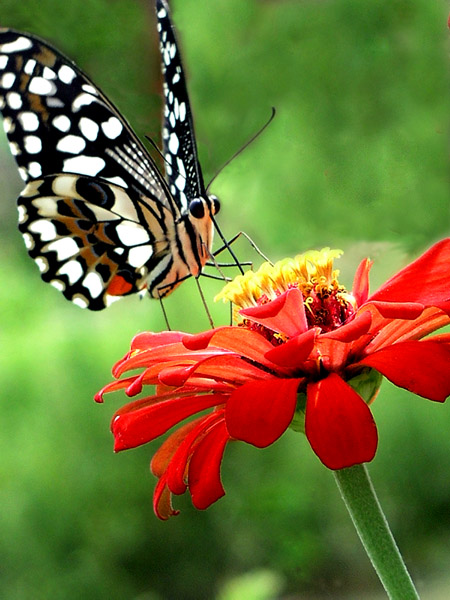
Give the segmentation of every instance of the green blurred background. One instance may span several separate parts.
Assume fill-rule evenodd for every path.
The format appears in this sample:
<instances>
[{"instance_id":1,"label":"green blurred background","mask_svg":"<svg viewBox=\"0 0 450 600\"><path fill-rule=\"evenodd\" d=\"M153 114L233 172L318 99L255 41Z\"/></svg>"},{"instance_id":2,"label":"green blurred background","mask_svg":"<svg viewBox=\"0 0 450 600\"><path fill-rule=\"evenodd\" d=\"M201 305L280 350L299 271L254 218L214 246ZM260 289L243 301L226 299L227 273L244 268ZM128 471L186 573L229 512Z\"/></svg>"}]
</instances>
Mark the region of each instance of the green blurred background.
<instances>
[{"instance_id":1,"label":"green blurred background","mask_svg":"<svg viewBox=\"0 0 450 600\"><path fill-rule=\"evenodd\" d=\"M230 600L383 598L380 586L357 539L330 472L321 465L302 436L289 431L274 446L262 451L238 443L227 448L222 471L227 496L205 512L194 511L188 498L175 499L182 515L162 524L152 515L151 498L155 482L147 466L158 443L114 456L109 425L112 412L126 401L120 393L107 398L104 406L93 404L92 395L110 379L110 366L126 352L131 337L138 331L165 328L159 305L146 299L128 298L99 314L79 310L41 280L17 230L15 203L21 184L3 132L0 139L1 310L0 543L0 597L11 599L207 599ZM447 172L448 82L447 3L442 0L392 0L388 2L348 0L173 0L173 15L183 47L201 159L206 180L267 120L274 105L278 116L263 135L219 175L212 188L223 200L219 222L227 238L243 228L273 260L329 244L347 251L340 263L343 282L351 286L352 272L362 256L374 257L373 287L450 230ZM449 598L450 518L450 409L395 389L386 382L373 408L379 431L379 451L369 470L397 540L424 600ZM152 3L145 0L0 0L0 24L33 32L51 41L84 68L121 109L138 133L158 139L160 126L159 59ZM171 327L196 332L209 326L194 281L187 282L166 301ZM235 245L241 260L261 261L244 241ZM216 325L228 321L226 306L212 306ZM220 283L205 281L204 290L208 299L220 290Z\"/></svg>"}]
</instances>

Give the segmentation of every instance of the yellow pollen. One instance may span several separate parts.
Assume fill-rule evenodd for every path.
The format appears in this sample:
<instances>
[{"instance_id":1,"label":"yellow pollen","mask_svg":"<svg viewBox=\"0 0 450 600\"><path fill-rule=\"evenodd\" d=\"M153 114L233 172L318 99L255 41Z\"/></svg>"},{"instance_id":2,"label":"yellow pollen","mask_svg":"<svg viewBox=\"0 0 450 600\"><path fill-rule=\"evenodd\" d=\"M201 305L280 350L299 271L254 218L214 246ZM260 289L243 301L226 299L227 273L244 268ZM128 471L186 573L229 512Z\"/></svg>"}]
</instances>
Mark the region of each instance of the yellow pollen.
<instances>
[{"instance_id":1,"label":"yellow pollen","mask_svg":"<svg viewBox=\"0 0 450 600\"><path fill-rule=\"evenodd\" d=\"M324 297L331 292L340 292L348 302L352 296L343 288L339 286L338 279L339 271L333 269L333 260L342 256L342 251L325 248L319 251L313 250L292 258L285 258L273 264L266 262L255 272L250 270L243 275L238 276L232 281L225 285L222 291L215 297L216 301L220 299L230 301L239 308L244 308L259 305L264 296L269 302L292 287L299 288L306 300L313 289L316 294Z\"/></svg>"}]
</instances>

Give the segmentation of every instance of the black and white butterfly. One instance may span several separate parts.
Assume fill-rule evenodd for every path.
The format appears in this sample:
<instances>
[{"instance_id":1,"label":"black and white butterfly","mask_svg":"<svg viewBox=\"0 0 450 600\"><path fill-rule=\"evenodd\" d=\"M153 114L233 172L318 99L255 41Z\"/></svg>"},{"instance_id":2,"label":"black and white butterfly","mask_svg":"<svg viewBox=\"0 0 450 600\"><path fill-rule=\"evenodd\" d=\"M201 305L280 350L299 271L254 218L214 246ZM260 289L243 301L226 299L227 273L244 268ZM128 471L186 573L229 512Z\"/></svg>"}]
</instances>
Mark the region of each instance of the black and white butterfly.
<instances>
[{"instance_id":1,"label":"black and white butterfly","mask_svg":"<svg viewBox=\"0 0 450 600\"><path fill-rule=\"evenodd\" d=\"M146 291L154 298L164 297L189 275L198 276L210 255L213 233L213 216L220 209L217 198L207 193L198 160L192 117L180 53L173 29L166 0L156 0L156 7L164 83L163 155L166 165L166 178L162 176L155 163L120 112L78 67L47 43L32 35L8 29L0 29L0 108L10 147L26 185L18 200L19 225L29 253L39 266L43 280L50 283L77 305L99 311L120 296Z\"/></svg>"}]
</instances>

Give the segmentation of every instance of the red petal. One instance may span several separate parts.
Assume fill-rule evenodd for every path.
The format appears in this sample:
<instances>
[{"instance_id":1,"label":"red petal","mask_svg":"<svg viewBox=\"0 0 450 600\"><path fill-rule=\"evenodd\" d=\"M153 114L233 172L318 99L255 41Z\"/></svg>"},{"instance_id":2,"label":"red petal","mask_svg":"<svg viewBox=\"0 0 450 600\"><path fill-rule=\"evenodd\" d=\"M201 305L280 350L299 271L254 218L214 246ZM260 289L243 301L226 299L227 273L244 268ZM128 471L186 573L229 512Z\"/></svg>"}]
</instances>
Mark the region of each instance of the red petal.
<instances>
[{"instance_id":1,"label":"red petal","mask_svg":"<svg viewBox=\"0 0 450 600\"><path fill-rule=\"evenodd\" d=\"M179 510L174 510L171 501L171 494L166 484L165 477L161 477L156 485L153 497L153 507L155 515L162 520L166 520L173 516L179 515Z\"/></svg>"},{"instance_id":2,"label":"red petal","mask_svg":"<svg viewBox=\"0 0 450 600\"><path fill-rule=\"evenodd\" d=\"M417 302L429 306L433 306L437 303L449 301L450 297L449 277L450 263L450 237L437 243L417 259L393 276L370 297L368 301L374 300L392 302Z\"/></svg>"},{"instance_id":3,"label":"red petal","mask_svg":"<svg viewBox=\"0 0 450 600\"><path fill-rule=\"evenodd\" d=\"M188 486L194 506L198 509L205 509L225 494L220 477L220 467L226 445L230 438L224 421L222 420L212 427L195 449L189 464Z\"/></svg>"},{"instance_id":4,"label":"red petal","mask_svg":"<svg viewBox=\"0 0 450 600\"><path fill-rule=\"evenodd\" d=\"M169 489L175 494L183 494L186 488L186 479L187 465L197 446L201 441L207 432L219 421L224 421L224 411L221 409L200 418L195 421L195 425L185 437L174 454L169 466L167 476L167 481Z\"/></svg>"},{"instance_id":5,"label":"red petal","mask_svg":"<svg viewBox=\"0 0 450 600\"><path fill-rule=\"evenodd\" d=\"M138 410L119 414L113 418L112 429L115 439L114 451L118 451L135 447L144 444L161 435L173 426L188 417L205 409L224 402L224 396L216 394L182 397L166 400Z\"/></svg>"},{"instance_id":6,"label":"red petal","mask_svg":"<svg viewBox=\"0 0 450 600\"><path fill-rule=\"evenodd\" d=\"M182 342L185 347L190 350L201 350L206 348L209 344L212 337L220 330L229 329L229 327L220 327L193 335L187 334L183 337Z\"/></svg>"},{"instance_id":7,"label":"red petal","mask_svg":"<svg viewBox=\"0 0 450 600\"><path fill-rule=\"evenodd\" d=\"M136 335L131 342L131 351L144 350L155 347L162 346L182 341L185 336L190 334L177 331L164 331L159 333L149 332L144 332Z\"/></svg>"},{"instance_id":8,"label":"red petal","mask_svg":"<svg viewBox=\"0 0 450 600\"><path fill-rule=\"evenodd\" d=\"M261 324L274 331L284 333L289 337L293 337L305 332L308 328L304 306L303 296L299 289L293 287L275 299L265 304L258 306L240 310L239 313L252 321Z\"/></svg>"},{"instance_id":9,"label":"red petal","mask_svg":"<svg viewBox=\"0 0 450 600\"><path fill-rule=\"evenodd\" d=\"M363 310L350 322L330 332L321 335L321 339L326 338L330 338L334 340L346 343L352 342L368 332L372 322L372 317L369 311Z\"/></svg>"},{"instance_id":10,"label":"red petal","mask_svg":"<svg viewBox=\"0 0 450 600\"><path fill-rule=\"evenodd\" d=\"M153 475L159 478L163 476L169 465L174 455L184 440L193 429L198 426L199 422L205 418L201 417L187 423L176 430L167 438L154 455L150 464L150 469Z\"/></svg>"},{"instance_id":11,"label":"red petal","mask_svg":"<svg viewBox=\"0 0 450 600\"><path fill-rule=\"evenodd\" d=\"M319 329L313 328L302 334L268 351L265 355L266 358L277 365L285 367L301 367L302 362L307 359L314 347L314 342Z\"/></svg>"},{"instance_id":12,"label":"red petal","mask_svg":"<svg viewBox=\"0 0 450 600\"><path fill-rule=\"evenodd\" d=\"M369 291L369 273L373 263L368 258L362 260L356 271L353 283L352 294L355 297L358 307L365 303L367 299Z\"/></svg>"},{"instance_id":13,"label":"red petal","mask_svg":"<svg viewBox=\"0 0 450 600\"><path fill-rule=\"evenodd\" d=\"M297 389L302 379L288 379L272 378L274 379L249 381L235 390L231 395L226 405L225 412L227 427L231 437L241 440L259 447L265 447L271 444L281 436L290 424L294 415L297 397Z\"/></svg>"},{"instance_id":14,"label":"red petal","mask_svg":"<svg viewBox=\"0 0 450 600\"><path fill-rule=\"evenodd\" d=\"M306 434L312 448L324 465L331 469L340 469L372 460L375 454L377 446L377 433L376 426L369 408L359 395L345 382L336 374L332 373L326 378L318 382L309 384L307 388L307 397L305 427Z\"/></svg>"},{"instance_id":15,"label":"red petal","mask_svg":"<svg viewBox=\"0 0 450 600\"><path fill-rule=\"evenodd\" d=\"M374 306L383 317L389 319L394 319L413 320L419 317L423 312L425 308L423 304L412 302L392 302L372 301L371 299L370 304Z\"/></svg>"},{"instance_id":16,"label":"red petal","mask_svg":"<svg viewBox=\"0 0 450 600\"><path fill-rule=\"evenodd\" d=\"M391 346L382 349L368 356L357 364L368 366L376 369L396 385L431 400L442 402L450 395L450 346L439 342L423 340L417 341L400 342Z\"/></svg>"}]
</instances>

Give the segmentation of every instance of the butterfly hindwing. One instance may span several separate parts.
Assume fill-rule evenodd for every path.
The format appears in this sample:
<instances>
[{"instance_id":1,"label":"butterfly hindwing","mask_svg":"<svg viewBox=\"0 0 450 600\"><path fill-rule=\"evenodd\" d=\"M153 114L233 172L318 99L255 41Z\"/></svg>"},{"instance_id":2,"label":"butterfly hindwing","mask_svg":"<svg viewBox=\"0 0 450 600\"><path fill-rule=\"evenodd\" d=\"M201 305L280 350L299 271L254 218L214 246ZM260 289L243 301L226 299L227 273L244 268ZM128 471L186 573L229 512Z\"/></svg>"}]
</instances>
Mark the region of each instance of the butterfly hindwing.
<instances>
[{"instance_id":1,"label":"butterfly hindwing","mask_svg":"<svg viewBox=\"0 0 450 600\"><path fill-rule=\"evenodd\" d=\"M142 218L127 191L117 186L89 178L70 174L64 174L31 181L25 188L18 200L19 214L19 228L23 234L29 254L36 261L43 279L61 291L69 299L81 306L96 310L108 305L114 298L141 290L150 271L159 264L158 254L167 255L166 248L157 239L164 239L164 215L146 215L147 219L152 220L152 229L140 225Z\"/></svg>"}]
</instances>

